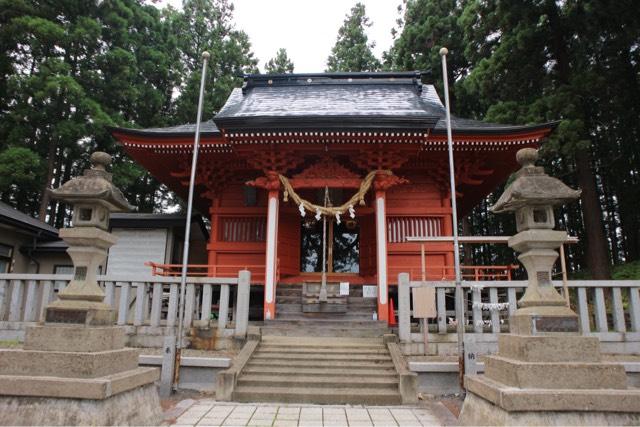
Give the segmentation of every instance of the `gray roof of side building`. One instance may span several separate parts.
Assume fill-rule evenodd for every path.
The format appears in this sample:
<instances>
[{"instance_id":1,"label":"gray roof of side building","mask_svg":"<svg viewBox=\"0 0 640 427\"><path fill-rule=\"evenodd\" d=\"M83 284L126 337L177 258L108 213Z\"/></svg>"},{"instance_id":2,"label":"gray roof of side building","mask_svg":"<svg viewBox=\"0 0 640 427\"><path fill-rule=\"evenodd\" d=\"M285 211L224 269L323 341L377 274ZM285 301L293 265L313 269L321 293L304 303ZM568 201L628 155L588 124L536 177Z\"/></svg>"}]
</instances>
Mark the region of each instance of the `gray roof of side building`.
<instances>
[{"instance_id":1,"label":"gray roof of side building","mask_svg":"<svg viewBox=\"0 0 640 427\"><path fill-rule=\"evenodd\" d=\"M57 239L58 237L58 229L26 214L0 201L0 222L20 229L23 231L33 234L40 234L42 238Z\"/></svg>"}]
</instances>

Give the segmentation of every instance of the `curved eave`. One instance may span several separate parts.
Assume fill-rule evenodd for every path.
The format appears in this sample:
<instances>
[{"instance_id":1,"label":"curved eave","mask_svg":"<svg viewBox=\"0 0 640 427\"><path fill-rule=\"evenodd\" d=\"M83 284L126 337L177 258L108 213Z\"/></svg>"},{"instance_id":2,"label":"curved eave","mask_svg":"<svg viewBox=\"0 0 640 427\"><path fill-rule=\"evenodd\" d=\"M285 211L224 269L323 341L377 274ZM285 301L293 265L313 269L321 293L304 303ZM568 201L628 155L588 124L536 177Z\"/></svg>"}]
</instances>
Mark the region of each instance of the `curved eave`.
<instances>
[{"instance_id":1,"label":"curved eave","mask_svg":"<svg viewBox=\"0 0 640 427\"><path fill-rule=\"evenodd\" d=\"M542 134L546 136L555 130L560 121L554 121L536 125L509 125L485 126L452 128L452 133L457 136L466 136L470 137L477 136L495 136L518 137L527 135ZM442 135L446 137L447 128L438 128L431 130L431 136L438 136Z\"/></svg>"},{"instance_id":2,"label":"curved eave","mask_svg":"<svg viewBox=\"0 0 640 427\"><path fill-rule=\"evenodd\" d=\"M300 116L261 116L239 117L218 117L213 119L218 127L226 131L240 130L283 129L326 130L363 130L386 129L405 129L428 130L433 128L440 117L420 114L394 117L386 115L354 115Z\"/></svg>"},{"instance_id":3,"label":"curved eave","mask_svg":"<svg viewBox=\"0 0 640 427\"><path fill-rule=\"evenodd\" d=\"M115 138L117 134L124 137L136 137L148 139L150 138L157 139L166 139L185 138L189 137L193 139L195 132L189 131L151 131L147 129L136 129L116 127L107 127L107 129ZM201 137L212 137L210 138L222 137L221 131L201 131Z\"/></svg>"}]
</instances>

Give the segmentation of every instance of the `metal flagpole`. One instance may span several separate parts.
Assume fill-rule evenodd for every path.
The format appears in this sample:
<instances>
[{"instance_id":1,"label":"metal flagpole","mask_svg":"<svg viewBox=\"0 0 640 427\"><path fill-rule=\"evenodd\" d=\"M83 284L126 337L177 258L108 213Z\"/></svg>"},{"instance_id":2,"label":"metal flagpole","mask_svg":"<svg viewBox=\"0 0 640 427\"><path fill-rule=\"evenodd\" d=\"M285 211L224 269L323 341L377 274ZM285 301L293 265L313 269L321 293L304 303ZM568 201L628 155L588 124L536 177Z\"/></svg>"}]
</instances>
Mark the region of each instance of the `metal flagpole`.
<instances>
[{"instance_id":1,"label":"metal flagpole","mask_svg":"<svg viewBox=\"0 0 640 427\"><path fill-rule=\"evenodd\" d=\"M186 283L188 260L193 198L196 171L198 156L200 137L200 130L203 104L207 65L210 55L206 50L202 55L203 62L196 123L191 169L185 226L185 234L184 238L180 288L178 335L176 342L176 353L174 363L174 389L178 390L179 368L183 337L183 325L185 302Z\"/></svg>"},{"instance_id":2,"label":"metal flagpole","mask_svg":"<svg viewBox=\"0 0 640 427\"><path fill-rule=\"evenodd\" d=\"M455 278L455 302L457 325L458 350L459 366L459 375L461 388L464 390L464 297L462 287L460 264L459 242L458 229L455 173L452 138L449 93L446 55L448 51L447 47L442 47L439 52L442 59L442 65L444 89L446 113L446 121L448 148L449 167L450 179L450 187L453 229L454 256Z\"/></svg>"}]
</instances>

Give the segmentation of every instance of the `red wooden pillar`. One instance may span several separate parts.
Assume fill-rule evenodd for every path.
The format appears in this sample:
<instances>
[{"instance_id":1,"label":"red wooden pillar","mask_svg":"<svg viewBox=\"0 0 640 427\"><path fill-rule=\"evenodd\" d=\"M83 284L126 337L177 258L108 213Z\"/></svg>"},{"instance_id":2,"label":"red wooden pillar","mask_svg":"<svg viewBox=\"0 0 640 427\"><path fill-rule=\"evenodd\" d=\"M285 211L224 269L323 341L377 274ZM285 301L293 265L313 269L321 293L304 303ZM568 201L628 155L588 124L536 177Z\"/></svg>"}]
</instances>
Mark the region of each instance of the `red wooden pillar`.
<instances>
[{"instance_id":1,"label":"red wooden pillar","mask_svg":"<svg viewBox=\"0 0 640 427\"><path fill-rule=\"evenodd\" d=\"M389 321L388 298L388 288L387 249L386 211L386 199L384 190L375 190L375 197L374 205L375 215L376 237L376 243L377 251L376 251L378 287L378 320Z\"/></svg>"},{"instance_id":2,"label":"red wooden pillar","mask_svg":"<svg viewBox=\"0 0 640 427\"><path fill-rule=\"evenodd\" d=\"M266 238L265 282L264 295L264 320L275 319L276 311L277 261L278 222L279 200L279 191L276 189L270 189L268 193L267 233Z\"/></svg>"},{"instance_id":3,"label":"red wooden pillar","mask_svg":"<svg viewBox=\"0 0 640 427\"><path fill-rule=\"evenodd\" d=\"M208 258L208 276L213 277L217 276L217 244L219 240L220 232L219 233L220 221L218 210L220 203L220 197L216 197L211 201L211 205L209 209L211 226L209 242L207 246Z\"/></svg>"}]
</instances>

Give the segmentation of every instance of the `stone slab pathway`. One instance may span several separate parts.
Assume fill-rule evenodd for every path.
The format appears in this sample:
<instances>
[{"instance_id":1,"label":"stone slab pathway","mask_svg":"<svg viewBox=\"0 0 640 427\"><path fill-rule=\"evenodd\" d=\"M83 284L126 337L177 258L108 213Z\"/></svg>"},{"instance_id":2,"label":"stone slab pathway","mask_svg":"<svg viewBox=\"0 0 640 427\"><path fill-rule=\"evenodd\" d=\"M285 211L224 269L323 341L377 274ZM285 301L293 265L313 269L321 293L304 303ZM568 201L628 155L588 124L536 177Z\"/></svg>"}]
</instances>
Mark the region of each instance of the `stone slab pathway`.
<instances>
[{"instance_id":1,"label":"stone slab pathway","mask_svg":"<svg viewBox=\"0 0 640 427\"><path fill-rule=\"evenodd\" d=\"M386 407L382 406L352 406L289 404L250 404L227 402L218 402L211 400L198 400L178 417L172 426L253 426L276 427L281 426L314 427L332 426L359 427L389 427L393 426L408 427L455 425L455 418L442 404L435 402L427 402L415 407L403 406Z\"/></svg>"}]
</instances>

